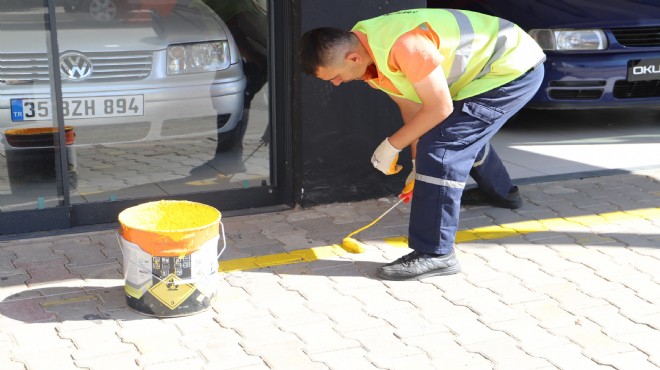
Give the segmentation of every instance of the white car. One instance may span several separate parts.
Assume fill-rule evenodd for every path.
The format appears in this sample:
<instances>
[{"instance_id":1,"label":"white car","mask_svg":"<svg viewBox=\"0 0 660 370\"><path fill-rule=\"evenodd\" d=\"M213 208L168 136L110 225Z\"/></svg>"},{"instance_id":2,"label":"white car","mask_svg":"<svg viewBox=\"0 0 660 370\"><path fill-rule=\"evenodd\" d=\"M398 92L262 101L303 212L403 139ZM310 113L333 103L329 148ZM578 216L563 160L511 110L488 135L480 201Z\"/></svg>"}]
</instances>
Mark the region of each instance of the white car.
<instances>
[{"instance_id":1,"label":"white car","mask_svg":"<svg viewBox=\"0 0 660 370\"><path fill-rule=\"evenodd\" d=\"M201 1L164 1L165 6L150 8L135 6L135 0L106 0L97 4L113 2L114 9L123 9L109 18L62 6L56 8L59 56L57 62L62 82L64 123L75 128L75 145L87 145L131 142L211 135L218 140L217 152L228 151L242 139L243 97L246 81L237 47L225 23ZM0 130L52 126L51 86L44 20L47 10L42 5L35 6L26 1L0 10Z\"/></svg>"}]
</instances>

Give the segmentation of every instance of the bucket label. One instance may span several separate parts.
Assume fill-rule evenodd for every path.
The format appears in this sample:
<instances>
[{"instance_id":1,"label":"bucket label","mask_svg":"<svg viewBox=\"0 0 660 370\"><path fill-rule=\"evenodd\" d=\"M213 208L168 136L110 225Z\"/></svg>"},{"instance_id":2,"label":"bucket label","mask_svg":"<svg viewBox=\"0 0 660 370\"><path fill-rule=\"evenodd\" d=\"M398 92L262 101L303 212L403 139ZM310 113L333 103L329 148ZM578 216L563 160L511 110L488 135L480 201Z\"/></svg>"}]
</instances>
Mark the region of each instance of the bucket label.
<instances>
[{"instance_id":1,"label":"bucket label","mask_svg":"<svg viewBox=\"0 0 660 370\"><path fill-rule=\"evenodd\" d=\"M125 239L120 234L124 264L125 290L128 295L139 300L148 292L170 309L175 309L180 305L197 289L202 296L213 297L217 288L218 270L217 252L219 236L213 238L204 243L195 251L190 254L176 257L162 256L153 256L143 250L140 246Z\"/></svg>"},{"instance_id":2,"label":"bucket label","mask_svg":"<svg viewBox=\"0 0 660 370\"><path fill-rule=\"evenodd\" d=\"M168 257L152 256L152 272L154 276L162 279L171 274L178 276L180 278L187 279L191 278L191 255L187 255L180 257Z\"/></svg>"},{"instance_id":3,"label":"bucket label","mask_svg":"<svg viewBox=\"0 0 660 370\"><path fill-rule=\"evenodd\" d=\"M174 274L170 274L149 289L149 292L164 305L173 310L182 304L195 290L195 286L186 283Z\"/></svg>"},{"instance_id":4,"label":"bucket label","mask_svg":"<svg viewBox=\"0 0 660 370\"><path fill-rule=\"evenodd\" d=\"M218 262L218 246L219 236L205 243L195 252L191 254L191 264L193 267L191 270L191 277L200 293L209 298L215 295L219 278L218 271L219 267Z\"/></svg>"},{"instance_id":5,"label":"bucket label","mask_svg":"<svg viewBox=\"0 0 660 370\"><path fill-rule=\"evenodd\" d=\"M152 259L151 255L141 249L138 245L128 241L122 237L120 237L122 247L125 284L125 290L128 295L138 299L143 296L146 291L152 286Z\"/></svg>"}]
</instances>

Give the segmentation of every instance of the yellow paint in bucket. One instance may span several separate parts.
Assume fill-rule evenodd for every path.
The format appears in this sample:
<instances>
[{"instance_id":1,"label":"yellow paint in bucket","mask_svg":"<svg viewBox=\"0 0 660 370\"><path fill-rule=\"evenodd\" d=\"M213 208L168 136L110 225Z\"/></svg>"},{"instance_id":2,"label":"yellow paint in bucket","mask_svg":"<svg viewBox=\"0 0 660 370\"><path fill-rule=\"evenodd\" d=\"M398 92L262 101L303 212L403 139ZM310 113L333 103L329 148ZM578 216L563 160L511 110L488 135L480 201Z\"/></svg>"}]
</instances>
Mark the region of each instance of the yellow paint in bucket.
<instances>
[{"instance_id":1,"label":"yellow paint in bucket","mask_svg":"<svg viewBox=\"0 0 660 370\"><path fill-rule=\"evenodd\" d=\"M218 235L218 227L221 217L220 211L210 206L199 203L187 201L174 201L163 200L159 201L146 203L126 209L119 214L120 232L123 238L138 245L148 253L163 256L176 256L193 252L206 241Z\"/></svg>"},{"instance_id":2,"label":"yellow paint in bucket","mask_svg":"<svg viewBox=\"0 0 660 370\"><path fill-rule=\"evenodd\" d=\"M215 299L217 283L219 230L221 215L219 211L210 206L195 202L162 200L143 204L126 209L119 214L120 227L118 233L124 257L125 292L128 306L141 313L159 317L183 316L209 308ZM224 242L224 229L222 235Z\"/></svg>"}]
</instances>

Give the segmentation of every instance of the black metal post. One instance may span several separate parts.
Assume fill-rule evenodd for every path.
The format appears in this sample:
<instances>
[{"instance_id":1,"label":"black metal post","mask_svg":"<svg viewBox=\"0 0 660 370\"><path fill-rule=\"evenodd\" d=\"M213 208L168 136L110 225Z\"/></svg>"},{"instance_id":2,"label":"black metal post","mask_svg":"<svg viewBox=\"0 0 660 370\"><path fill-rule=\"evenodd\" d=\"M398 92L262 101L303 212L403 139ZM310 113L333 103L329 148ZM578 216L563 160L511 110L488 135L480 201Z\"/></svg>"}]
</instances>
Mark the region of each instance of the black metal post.
<instances>
[{"instance_id":1,"label":"black metal post","mask_svg":"<svg viewBox=\"0 0 660 370\"><path fill-rule=\"evenodd\" d=\"M59 64L59 52L57 30L55 0L46 0L48 11L45 18L46 28L49 32L49 36L47 42L49 65L51 97L51 112L54 112L54 117L58 130L58 134L54 142L54 150L58 151L60 160L55 162L59 166L59 171L56 171L58 192L62 194L63 200L63 206L68 207L70 206L68 162L67 148L65 138L64 118L62 104L61 78Z\"/></svg>"}]
</instances>

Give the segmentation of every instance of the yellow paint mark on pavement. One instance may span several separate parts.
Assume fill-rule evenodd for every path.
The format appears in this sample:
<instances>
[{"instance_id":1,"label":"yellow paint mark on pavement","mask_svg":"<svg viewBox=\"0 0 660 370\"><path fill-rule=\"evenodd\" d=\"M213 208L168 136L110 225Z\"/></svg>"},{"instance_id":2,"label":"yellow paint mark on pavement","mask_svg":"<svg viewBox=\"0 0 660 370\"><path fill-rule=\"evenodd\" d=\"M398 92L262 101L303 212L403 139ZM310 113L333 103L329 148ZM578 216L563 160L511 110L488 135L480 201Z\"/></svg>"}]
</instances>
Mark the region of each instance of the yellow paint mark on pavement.
<instances>
[{"instance_id":1,"label":"yellow paint mark on pavement","mask_svg":"<svg viewBox=\"0 0 660 370\"><path fill-rule=\"evenodd\" d=\"M624 213L634 215L643 218L647 220L652 220L660 218L660 208L652 208L650 209L640 209L636 210L624 211Z\"/></svg>"},{"instance_id":2,"label":"yellow paint mark on pavement","mask_svg":"<svg viewBox=\"0 0 660 370\"><path fill-rule=\"evenodd\" d=\"M56 300L42 303L42 306L45 307L60 305L74 303L84 302L97 300L98 298L96 296L92 295L85 295L81 296L67 299Z\"/></svg>"},{"instance_id":3,"label":"yellow paint mark on pavement","mask_svg":"<svg viewBox=\"0 0 660 370\"><path fill-rule=\"evenodd\" d=\"M384 238L384 241L389 245L394 247L403 248L408 248L408 238L405 236L397 236L399 237L394 237Z\"/></svg>"},{"instance_id":4,"label":"yellow paint mark on pavement","mask_svg":"<svg viewBox=\"0 0 660 370\"><path fill-rule=\"evenodd\" d=\"M302 262L311 262L317 260L331 258L349 253L338 245L334 244L335 245L317 247L306 249L295 250L290 252L237 259L224 261L220 261L219 268L219 272L227 272L276 266Z\"/></svg>"},{"instance_id":5,"label":"yellow paint mark on pavement","mask_svg":"<svg viewBox=\"0 0 660 370\"><path fill-rule=\"evenodd\" d=\"M576 227L582 227L643 220L660 220L660 208L641 209L592 215L577 216L564 218L553 218L541 220L534 220L488 226L457 231L456 244L478 240L491 240L508 238L536 232L570 230ZM349 253L336 243L332 245L296 250L284 253L222 261L220 263L219 272L226 272L246 270L319 260L341 256ZM408 248L408 238L404 236L383 238L384 242L393 247Z\"/></svg>"}]
</instances>

